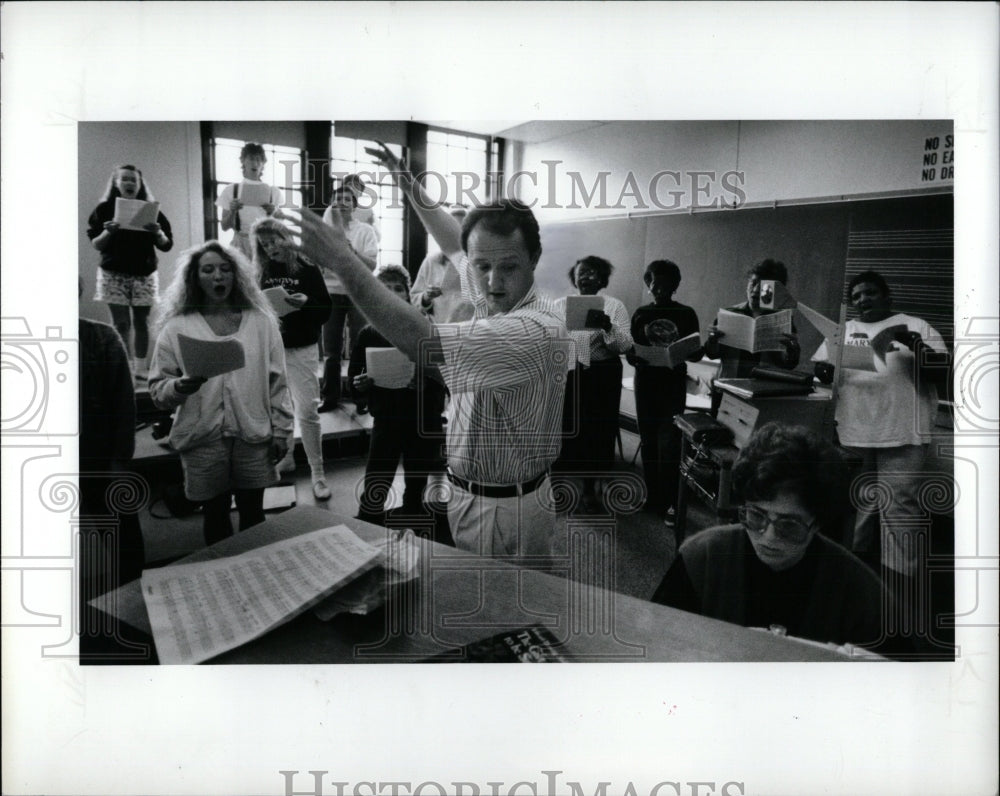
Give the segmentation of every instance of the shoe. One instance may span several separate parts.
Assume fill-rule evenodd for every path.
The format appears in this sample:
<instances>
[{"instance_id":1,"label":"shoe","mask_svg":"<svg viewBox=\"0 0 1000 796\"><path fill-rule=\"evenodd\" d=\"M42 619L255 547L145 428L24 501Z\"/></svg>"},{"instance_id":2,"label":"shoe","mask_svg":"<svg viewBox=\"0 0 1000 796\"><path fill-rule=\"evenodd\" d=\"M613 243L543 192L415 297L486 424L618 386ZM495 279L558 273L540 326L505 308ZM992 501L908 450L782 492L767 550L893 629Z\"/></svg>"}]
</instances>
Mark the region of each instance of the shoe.
<instances>
[{"instance_id":1,"label":"shoe","mask_svg":"<svg viewBox=\"0 0 1000 796\"><path fill-rule=\"evenodd\" d=\"M317 500L327 500L331 498L331 491L323 479L313 482L312 489L314 496Z\"/></svg>"},{"instance_id":2,"label":"shoe","mask_svg":"<svg viewBox=\"0 0 1000 796\"><path fill-rule=\"evenodd\" d=\"M674 528L676 525L676 512L674 507L670 507L667 511L664 518L664 523L666 527L670 528Z\"/></svg>"},{"instance_id":3,"label":"shoe","mask_svg":"<svg viewBox=\"0 0 1000 796\"><path fill-rule=\"evenodd\" d=\"M325 413L336 410L340 404L339 400L324 399L318 408L318 412Z\"/></svg>"}]
</instances>

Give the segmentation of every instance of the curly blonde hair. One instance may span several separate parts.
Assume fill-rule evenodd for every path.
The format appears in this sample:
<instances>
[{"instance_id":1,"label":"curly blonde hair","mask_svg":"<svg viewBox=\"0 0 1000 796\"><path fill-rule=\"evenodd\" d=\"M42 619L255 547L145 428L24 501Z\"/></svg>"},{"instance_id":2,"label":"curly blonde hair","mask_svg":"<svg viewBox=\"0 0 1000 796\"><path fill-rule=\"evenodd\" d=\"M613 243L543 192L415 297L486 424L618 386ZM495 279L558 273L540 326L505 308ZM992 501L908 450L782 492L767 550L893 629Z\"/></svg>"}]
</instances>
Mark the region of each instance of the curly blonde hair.
<instances>
[{"instance_id":1,"label":"curly blonde hair","mask_svg":"<svg viewBox=\"0 0 1000 796\"><path fill-rule=\"evenodd\" d=\"M250 230L250 237L253 265L256 270L256 279L261 280L268 272L268 267L271 261L258 241L260 233L269 232L288 242L293 242L292 234L282 222L272 217L264 217L255 221ZM296 274L303 264L312 265L312 261L300 252L295 251L291 261L285 264L292 275Z\"/></svg>"},{"instance_id":2,"label":"curly blonde hair","mask_svg":"<svg viewBox=\"0 0 1000 796\"><path fill-rule=\"evenodd\" d=\"M157 311L157 329L161 328L170 318L199 311L208 303L198 280L198 268L201 258L210 251L216 253L233 266L234 284L228 300L231 307L259 311L276 320L274 311L258 284L253 266L241 252L216 240L211 240L182 252L177 262L174 277L164 294Z\"/></svg>"}]
</instances>

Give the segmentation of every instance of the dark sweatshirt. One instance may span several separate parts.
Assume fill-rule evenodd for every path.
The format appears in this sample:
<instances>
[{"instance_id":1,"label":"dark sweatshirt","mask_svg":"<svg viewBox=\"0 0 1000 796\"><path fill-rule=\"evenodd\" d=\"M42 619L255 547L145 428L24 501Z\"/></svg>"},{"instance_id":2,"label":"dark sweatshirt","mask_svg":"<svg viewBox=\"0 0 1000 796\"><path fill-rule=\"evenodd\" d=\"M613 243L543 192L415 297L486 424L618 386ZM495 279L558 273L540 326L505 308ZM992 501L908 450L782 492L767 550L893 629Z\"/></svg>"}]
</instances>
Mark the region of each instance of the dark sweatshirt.
<instances>
[{"instance_id":1,"label":"dark sweatshirt","mask_svg":"<svg viewBox=\"0 0 1000 796\"><path fill-rule=\"evenodd\" d=\"M279 319L283 344L287 348L296 348L317 344L323 324L328 320L332 307L332 301L325 285L322 275L318 269L300 258L294 274L285 263L270 263L264 269L261 281L262 289L282 286L289 294L300 293L307 295L306 305L284 316Z\"/></svg>"}]
</instances>

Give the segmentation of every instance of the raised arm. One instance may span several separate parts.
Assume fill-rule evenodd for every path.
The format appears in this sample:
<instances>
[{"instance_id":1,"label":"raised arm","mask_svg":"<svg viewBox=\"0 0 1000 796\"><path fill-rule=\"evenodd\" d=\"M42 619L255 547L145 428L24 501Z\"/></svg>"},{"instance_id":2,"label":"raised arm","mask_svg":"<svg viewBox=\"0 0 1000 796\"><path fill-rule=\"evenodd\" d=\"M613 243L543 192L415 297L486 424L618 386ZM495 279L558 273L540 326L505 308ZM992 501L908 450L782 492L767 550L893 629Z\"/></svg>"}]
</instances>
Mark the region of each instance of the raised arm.
<instances>
[{"instance_id":1,"label":"raised arm","mask_svg":"<svg viewBox=\"0 0 1000 796\"><path fill-rule=\"evenodd\" d=\"M330 269L339 277L352 301L359 307L372 325L395 346L414 361L418 361L422 342L433 338L433 325L418 308L401 299L380 282L352 250L336 214L332 218L333 224L327 224L306 208L300 212L278 209L276 217L285 221L296 238L302 253L311 260Z\"/></svg>"},{"instance_id":2,"label":"raised arm","mask_svg":"<svg viewBox=\"0 0 1000 796\"><path fill-rule=\"evenodd\" d=\"M462 254L461 235L461 226L442 205L436 205L409 171L402 160L394 155L384 144L378 141L380 149L366 148L365 152L373 157L378 165L385 169L404 192L428 233L434 238L443 253L453 262L458 262Z\"/></svg>"}]
</instances>

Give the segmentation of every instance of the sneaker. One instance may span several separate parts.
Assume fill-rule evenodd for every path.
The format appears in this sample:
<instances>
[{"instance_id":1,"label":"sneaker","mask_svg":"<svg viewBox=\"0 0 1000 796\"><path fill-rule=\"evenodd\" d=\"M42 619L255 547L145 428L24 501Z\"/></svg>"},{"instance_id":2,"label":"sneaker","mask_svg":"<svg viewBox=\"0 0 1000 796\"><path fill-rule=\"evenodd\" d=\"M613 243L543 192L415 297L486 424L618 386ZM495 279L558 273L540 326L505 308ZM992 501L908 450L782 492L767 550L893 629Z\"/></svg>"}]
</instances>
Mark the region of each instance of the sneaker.
<instances>
[{"instance_id":1,"label":"sneaker","mask_svg":"<svg viewBox=\"0 0 1000 796\"><path fill-rule=\"evenodd\" d=\"M318 408L318 413L326 413L334 411L339 407L340 403L338 400L328 399L324 399Z\"/></svg>"},{"instance_id":2,"label":"sneaker","mask_svg":"<svg viewBox=\"0 0 1000 796\"><path fill-rule=\"evenodd\" d=\"M664 523L666 527L670 528L674 528L676 525L676 512L674 507L670 507L667 511L664 518Z\"/></svg>"},{"instance_id":3,"label":"sneaker","mask_svg":"<svg viewBox=\"0 0 1000 796\"><path fill-rule=\"evenodd\" d=\"M317 500L327 500L331 498L331 491L323 479L314 481L312 485L312 489L314 496Z\"/></svg>"}]
</instances>

